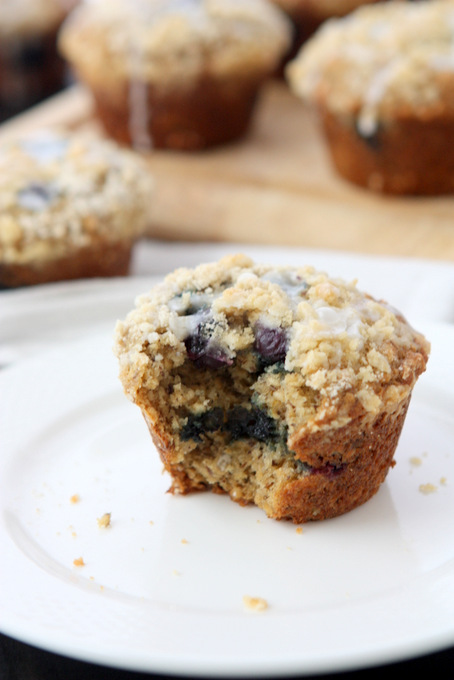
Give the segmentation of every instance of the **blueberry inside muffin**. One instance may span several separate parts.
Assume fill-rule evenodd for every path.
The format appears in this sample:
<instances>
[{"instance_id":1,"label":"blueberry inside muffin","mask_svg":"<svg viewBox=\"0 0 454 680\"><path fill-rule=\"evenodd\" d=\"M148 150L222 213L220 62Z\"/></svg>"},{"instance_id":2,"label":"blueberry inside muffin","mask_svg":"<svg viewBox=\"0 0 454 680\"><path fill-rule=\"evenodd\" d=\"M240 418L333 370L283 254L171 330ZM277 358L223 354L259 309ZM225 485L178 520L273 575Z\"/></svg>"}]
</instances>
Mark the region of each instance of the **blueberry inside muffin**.
<instances>
[{"instance_id":1,"label":"blueberry inside muffin","mask_svg":"<svg viewBox=\"0 0 454 680\"><path fill-rule=\"evenodd\" d=\"M270 517L300 522L337 516L367 501L378 489L390 468L415 381L425 368L429 352L429 343L389 306L359 292L354 284L329 277L309 267L291 268L254 264L249 258L238 255L192 269L181 269L168 276L165 281L138 299L134 310L116 327L115 346L125 393L141 410L163 462L172 479L171 491L178 494L203 489L227 494L241 504L255 503Z\"/></svg>"}]
</instances>

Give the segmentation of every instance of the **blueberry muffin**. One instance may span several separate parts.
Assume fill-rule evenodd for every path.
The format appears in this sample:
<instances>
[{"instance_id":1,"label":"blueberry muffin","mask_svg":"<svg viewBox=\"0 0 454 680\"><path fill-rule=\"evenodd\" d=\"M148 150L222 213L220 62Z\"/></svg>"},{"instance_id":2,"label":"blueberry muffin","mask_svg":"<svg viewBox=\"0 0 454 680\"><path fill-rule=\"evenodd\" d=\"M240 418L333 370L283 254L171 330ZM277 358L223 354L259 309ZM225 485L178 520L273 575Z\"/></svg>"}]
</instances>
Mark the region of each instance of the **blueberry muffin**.
<instances>
[{"instance_id":1,"label":"blueberry muffin","mask_svg":"<svg viewBox=\"0 0 454 680\"><path fill-rule=\"evenodd\" d=\"M273 73L289 45L291 32L290 24L286 16L266 0L111 0L80 6L65 23L60 36L60 50L73 66L78 77L92 92L97 113L107 132L119 142L143 149L162 148L190 151L218 145L240 138L248 129L258 93L265 79Z\"/></svg>"},{"instance_id":2,"label":"blueberry muffin","mask_svg":"<svg viewBox=\"0 0 454 680\"><path fill-rule=\"evenodd\" d=\"M0 0L0 120L4 120L33 105L61 89L66 83L66 68L63 60L58 54L56 44L59 27L69 11L75 4L75 0Z\"/></svg>"},{"instance_id":3,"label":"blueberry muffin","mask_svg":"<svg viewBox=\"0 0 454 680\"><path fill-rule=\"evenodd\" d=\"M165 468L172 477L171 492L180 494L207 489L228 495L239 504L255 503L272 518L302 522L330 518L354 509L375 494L394 462L393 458L416 379L425 369L430 345L391 307L359 292L353 284L329 277L309 267L292 268L258 265L238 254L194 269L179 269L146 294L138 298L135 309L116 327L115 350L120 365L120 378L127 396L140 408Z\"/></svg>"},{"instance_id":4,"label":"blueberry muffin","mask_svg":"<svg viewBox=\"0 0 454 680\"><path fill-rule=\"evenodd\" d=\"M12 287L87 277L125 275L128 271L132 248L147 226L153 182L144 163L128 151L119 148L112 142L41 131L20 139L7 141L0 145L0 286Z\"/></svg>"},{"instance_id":5,"label":"blueberry muffin","mask_svg":"<svg viewBox=\"0 0 454 680\"><path fill-rule=\"evenodd\" d=\"M327 20L333 17L339 17L347 15L361 5L374 3L380 0L273 0L274 4L281 8L290 18L294 26L295 31L294 40L294 49L301 46L304 41L310 36Z\"/></svg>"},{"instance_id":6,"label":"blueberry muffin","mask_svg":"<svg viewBox=\"0 0 454 680\"><path fill-rule=\"evenodd\" d=\"M303 47L297 58L287 66L288 80L293 91L318 112L335 167L341 176L358 185L384 193L427 195L450 193L454 192L454 155L445 151L454 146L454 31L454 2L450 0L433 0L429 2L390 2L359 8L348 17L327 22Z\"/></svg>"}]
</instances>

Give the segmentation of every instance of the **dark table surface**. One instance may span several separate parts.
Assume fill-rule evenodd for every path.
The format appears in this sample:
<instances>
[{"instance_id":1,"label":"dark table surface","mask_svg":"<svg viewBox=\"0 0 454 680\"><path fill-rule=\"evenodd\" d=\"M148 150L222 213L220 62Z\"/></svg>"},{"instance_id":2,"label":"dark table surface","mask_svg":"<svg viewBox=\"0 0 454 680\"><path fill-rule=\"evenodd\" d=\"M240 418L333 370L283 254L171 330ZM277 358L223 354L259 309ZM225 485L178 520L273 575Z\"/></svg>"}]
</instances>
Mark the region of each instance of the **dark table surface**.
<instances>
[{"instance_id":1,"label":"dark table surface","mask_svg":"<svg viewBox=\"0 0 454 680\"><path fill-rule=\"evenodd\" d=\"M71 659L38 649L6 636L0 634L0 680L138 680L157 680L163 676L113 669ZM415 673L431 678L454 678L454 647L451 648L410 660L378 667L334 674L316 676L317 680L376 680L383 678L393 671L405 674L401 677L415 677ZM310 680L310 676L304 676L304 680Z\"/></svg>"}]
</instances>

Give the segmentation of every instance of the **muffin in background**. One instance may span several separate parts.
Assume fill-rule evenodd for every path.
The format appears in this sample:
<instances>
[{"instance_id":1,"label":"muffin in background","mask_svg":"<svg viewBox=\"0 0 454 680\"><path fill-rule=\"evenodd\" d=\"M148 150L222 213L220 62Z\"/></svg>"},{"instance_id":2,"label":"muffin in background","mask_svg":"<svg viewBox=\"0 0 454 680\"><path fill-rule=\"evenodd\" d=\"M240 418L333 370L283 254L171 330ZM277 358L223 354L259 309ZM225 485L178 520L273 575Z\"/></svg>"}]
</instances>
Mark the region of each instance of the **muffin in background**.
<instances>
[{"instance_id":1,"label":"muffin in background","mask_svg":"<svg viewBox=\"0 0 454 680\"><path fill-rule=\"evenodd\" d=\"M430 348L428 341L408 324L399 312L359 291L355 284L332 278L307 266L291 267L256 264L241 254L190 269L180 268L136 300L136 306L116 328L114 349L119 361L120 377L126 396L140 408L162 461L171 478L171 492L181 494L205 490L228 494L239 504L256 503L269 517L300 522L333 518L357 507L375 495L394 462L394 455L416 381L426 366Z\"/></svg>"},{"instance_id":2,"label":"muffin in background","mask_svg":"<svg viewBox=\"0 0 454 680\"><path fill-rule=\"evenodd\" d=\"M76 76L92 92L97 113L107 133L121 143L140 149L163 148L182 150L197 150L237 140L247 132L258 94L264 81L273 74L290 44L291 26L286 16L266 0L110 0L106 2L95 1L78 7L64 24L60 36L60 50L72 65Z\"/></svg>"},{"instance_id":3,"label":"muffin in background","mask_svg":"<svg viewBox=\"0 0 454 680\"><path fill-rule=\"evenodd\" d=\"M298 55L287 67L286 73L291 89L318 112L334 165L340 175L358 185L383 193L396 194L434 195L454 192L454 155L447 150L454 148L454 2L450 0L436 0L415 3L396 1L359 8L346 18L330 20L302 47Z\"/></svg>"},{"instance_id":4,"label":"muffin in background","mask_svg":"<svg viewBox=\"0 0 454 680\"><path fill-rule=\"evenodd\" d=\"M41 131L22 138L3 142L0 146L0 286L7 288L82 278L127 275L133 246L142 235L147 225L153 182L144 163L131 152L119 148L111 141L90 139L77 135Z\"/></svg>"},{"instance_id":5,"label":"muffin in background","mask_svg":"<svg viewBox=\"0 0 454 680\"><path fill-rule=\"evenodd\" d=\"M290 56L295 56L296 52L307 39L327 20L333 17L341 17L347 15L361 5L374 3L381 0L272 0L272 2L284 11L290 18L294 26L294 33L293 48Z\"/></svg>"},{"instance_id":6,"label":"muffin in background","mask_svg":"<svg viewBox=\"0 0 454 680\"><path fill-rule=\"evenodd\" d=\"M62 89L66 83L67 68L57 49L57 33L62 22L68 13L76 4L76 0L0 0L0 120L4 120L26 109Z\"/></svg>"}]
</instances>

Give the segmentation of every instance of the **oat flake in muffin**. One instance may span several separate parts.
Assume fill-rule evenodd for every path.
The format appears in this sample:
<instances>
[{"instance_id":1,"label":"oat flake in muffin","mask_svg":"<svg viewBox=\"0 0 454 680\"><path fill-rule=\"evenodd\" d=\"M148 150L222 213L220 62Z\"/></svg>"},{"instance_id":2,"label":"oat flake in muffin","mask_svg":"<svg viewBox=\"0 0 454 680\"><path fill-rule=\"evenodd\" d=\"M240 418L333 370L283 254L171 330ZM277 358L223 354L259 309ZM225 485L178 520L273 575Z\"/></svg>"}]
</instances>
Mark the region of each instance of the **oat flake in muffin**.
<instances>
[{"instance_id":1,"label":"oat flake in muffin","mask_svg":"<svg viewBox=\"0 0 454 680\"><path fill-rule=\"evenodd\" d=\"M433 0L429 2L389 2L360 8L345 18L328 21L302 49L297 57L287 68L288 80L294 92L316 108L321 117L336 168L346 178L360 185L390 193L438 194L454 192L454 155L446 152L454 143L454 2L450 0Z\"/></svg>"},{"instance_id":2,"label":"oat flake in muffin","mask_svg":"<svg viewBox=\"0 0 454 680\"><path fill-rule=\"evenodd\" d=\"M120 149L110 141L99 140L77 135L40 131L22 138L3 142L0 146L0 284L9 287L83 277L121 275L128 272L132 245L141 237L148 223L149 207L154 184L145 164L130 152Z\"/></svg>"},{"instance_id":3,"label":"oat flake in muffin","mask_svg":"<svg viewBox=\"0 0 454 680\"><path fill-rule=\"evenodd\" d=\"M208 489L227 494L240 504L255 503L270 517L300 522L337 516L359 506L376 493L391 466L413 388L428 359L429 345L394 309L359 292L354 284L329 277L309 267L291 268L256 265L248 258L238 255L192 269L179 269L136 301L136 308L116 327L115 348L125 393L141 410L159 454L172 479L171 491L179 493Z\"/></svg>"}]
</instances>

